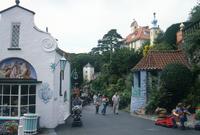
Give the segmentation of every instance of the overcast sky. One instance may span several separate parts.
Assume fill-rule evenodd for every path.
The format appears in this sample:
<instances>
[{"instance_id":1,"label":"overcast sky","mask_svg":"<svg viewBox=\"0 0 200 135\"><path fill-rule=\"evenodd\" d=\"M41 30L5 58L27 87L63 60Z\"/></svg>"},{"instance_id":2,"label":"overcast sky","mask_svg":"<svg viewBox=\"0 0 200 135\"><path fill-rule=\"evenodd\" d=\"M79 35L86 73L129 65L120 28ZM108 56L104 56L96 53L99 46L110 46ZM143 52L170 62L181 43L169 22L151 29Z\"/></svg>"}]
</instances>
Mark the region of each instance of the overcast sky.
<instances>
[{"instance_id":1,"label":"overcast sky","mask_svg":"<svg viewBox=\"0 0 200 135\"><path fill-rule=\"evenodd\" d=\"M110 29L117 29L117 32L123 36L121 37L126 37L130 32L130 25L133 19L137 21L140 26L151 26L151 22L153 18L153 12L155 12L158 20L158 24L162 30L166 30L171 24L188 20L189 13L193 7L197 4L197 0L20 0L20 5L35 12L35 22L36 26L43 30L48 26L49 31L53 36L59 40L58 43L60 48L61 48L67 52L76 53L85 52L89 52L92 48L97 46L97 40L102 38ZM14 5L16 0L0 0L0 11Z\"/></svg>"}]
</instances>

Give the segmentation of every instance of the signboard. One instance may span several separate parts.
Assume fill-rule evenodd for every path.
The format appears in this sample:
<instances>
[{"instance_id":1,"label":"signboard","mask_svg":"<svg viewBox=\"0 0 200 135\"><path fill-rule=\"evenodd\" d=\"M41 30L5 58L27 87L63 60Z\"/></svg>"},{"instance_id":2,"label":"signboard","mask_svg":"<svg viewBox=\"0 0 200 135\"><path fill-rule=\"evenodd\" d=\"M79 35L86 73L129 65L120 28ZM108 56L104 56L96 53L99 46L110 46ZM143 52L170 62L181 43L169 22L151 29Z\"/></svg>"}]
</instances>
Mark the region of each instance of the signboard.
<instances>
[{"instance_id":1,"label":"signboard","mask_svg":"<svg viewBox=\"0 0 200 135\"><path fill-rule=\"evenodd\" d=\"M37 79L36 73L34 69L31 64L30 64L26 61L22 59L18 58L7 58L0 62L0 79L5 79L3 78L8 79Z\"/></svg>"}]
</instances>

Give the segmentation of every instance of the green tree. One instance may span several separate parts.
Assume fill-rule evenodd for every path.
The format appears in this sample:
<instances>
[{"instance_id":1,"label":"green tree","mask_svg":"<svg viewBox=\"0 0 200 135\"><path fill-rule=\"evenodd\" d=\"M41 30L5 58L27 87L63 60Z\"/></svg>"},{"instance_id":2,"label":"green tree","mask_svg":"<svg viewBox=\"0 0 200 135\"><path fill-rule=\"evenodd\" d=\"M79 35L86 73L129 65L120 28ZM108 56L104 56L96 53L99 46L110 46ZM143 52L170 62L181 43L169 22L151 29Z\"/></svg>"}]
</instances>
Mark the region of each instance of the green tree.
<instances>
[{"instance_id":1,"label":"green tree","mask_svg":"<svg viewBox=\"0 0 200 135\"><path fill-rule=\"evenodd\" d=\"M200 50L200 31L199 29L194 31L193 32L186 35L185 38L184 49L187 53L190 59L190 62L195 65L200 67L200 52L199 54Z\"/></svg>"},{"instance_id":2,"label":"green tree","mask_svg":"<svg viewBox=\"0 0 200 135\"><path fill-rule=\"evenodd\" d=\"M192 74L191 72L185 65L173 63L174 64L168 64L163 70L161 74L161 87L160 91L161 97L160 102L160 106L165 107L169 109L171 109L175 107L177 103L184 99L187 95L191 86L192 82Z\"/></svg>"},{"instance_id":3,"label":"green tree","mask_svg":"<svg viewBox=\"0 0 200 135\"><path fill-rule=\"evenodd\" d=\"M123 42L121 40L122 38L120 34L118 34L116 29L110 29L112 30L108 31L108 33L103 36L103 38L98 41L98 47L101 52L105 52L109 51L113 52L114 50L119 49Z\"/></svg>"},{"instance_id":4,"label":"green tree","mask_svg":"<svg viewBox=\"0 0 200 135\"><path fill-rule=\"evenodd\" d=\"M195 22L199 20L200 20L200 1L198 1L197 5L193 7L192 11L191 9L189 20L193 22Z\"/></svg>"},{"instance_id":5,"label":"green tree","mask_svg":"<svg viewBox=\"0 0 200 135\"><path fill-rule=\"evenodd\" d=\"M156 44L150 49L153 50L173 50L174 48L174 47L166 42L162 42L158 44Z\"/></svg>"},{"instance_id":6,"label":"green tree","mask_svg":"<svg viewBox=\"0 0 200 135\"><path fill-rule=\"evenodd\" d=\"M142 55L140 55L136 52L134 50L130 50L126 48L122 48L124 49L116 50L112 55L112 57L110 65L110 72L111 74L115 74L119 76L122 76L124 74L128 74L133 66L137 64L137 63L142 57Z\"/></svg>"},{"instance_id":7,"label":"green tree","mask_svg":"<svg viewBox=\"0 0 200 135\"><path fill-rule=\"evenodd\" d=\"M88 63L90 63L93 67L94 65L95 71L95 72L99 72L101 67L101 56L99 55L94 55L96 56L89 54L85 53L82 53L78 54L72 54L71 57L71 70L73 71L75 68L78 74L78 79L76 80L75 81L72 77L72 85L74 85L74 83L78 83L79 85L80 86L83 82L83 67Z\"/></svg>"}]
</instances>

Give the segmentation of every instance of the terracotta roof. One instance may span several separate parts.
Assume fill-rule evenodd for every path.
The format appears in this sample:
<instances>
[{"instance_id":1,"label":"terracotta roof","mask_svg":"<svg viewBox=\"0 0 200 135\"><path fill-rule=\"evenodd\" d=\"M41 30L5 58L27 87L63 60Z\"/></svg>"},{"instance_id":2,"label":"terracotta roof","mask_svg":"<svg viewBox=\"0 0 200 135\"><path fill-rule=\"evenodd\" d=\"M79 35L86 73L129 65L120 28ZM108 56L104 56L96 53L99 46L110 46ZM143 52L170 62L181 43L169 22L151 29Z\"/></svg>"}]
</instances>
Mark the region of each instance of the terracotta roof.
<instances>
[{"instance_id":1,"label":"terracotta roof","mask_svg":"<svg viewBox=\"0 0 200 135\"><path fill-rule=\"evenodd\" d=\"M34 14L36 13L30 10L25 8L18 5L14 5L14 6L8 8L1 11L0 10L0 14L7 11L16 7L20 8L33 14Z\"/></svg>"},{"instance_id":2,"label":"terracotta roof","mask_svg":"<svg viewBox=\"0 0 200 135\"><path fill-rule=\"evenodd\" d=\"M162 70L167 64L174 63L178 63L186 65L189 69L190 67L190 65L184 52L180 50L170 50L166 51L149 51L149 53L138 62L136 66L132 69L133 71L144 70Z\"/></svg>"},{"instance_id":3,"label":"terracotta roof","mask_svg":"<svg viewBox=\"0 0 200 135\"><path fill-rule=\"evenodd\" d=\"M144 26L146 27L141 27L137 28L134 32L130 34L125 38L125 42L126 44L130 43L134 41L141 40L149 40L150 38L150 28L149 30L148 26Z\"/></svg>"}]
</instances>

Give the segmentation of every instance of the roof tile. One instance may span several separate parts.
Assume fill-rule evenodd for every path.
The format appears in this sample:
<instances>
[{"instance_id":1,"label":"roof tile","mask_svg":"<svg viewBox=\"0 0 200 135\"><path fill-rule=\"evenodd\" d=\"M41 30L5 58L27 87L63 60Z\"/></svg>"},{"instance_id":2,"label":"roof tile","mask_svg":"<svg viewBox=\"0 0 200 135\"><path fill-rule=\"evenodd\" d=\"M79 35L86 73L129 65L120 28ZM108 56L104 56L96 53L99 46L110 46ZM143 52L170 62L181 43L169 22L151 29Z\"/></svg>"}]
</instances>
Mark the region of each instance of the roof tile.
<instances>
[{"instance_id":1,"label":"roof tile","mask_svg":"<svg viewBox=\"0 0 200 135\"><path fill-rule=\"evenodd\" d=\"M149 52L146 56L141 59L133 69L133 71L144 70L162 70L167 64L174 63L179 63L185 65L189 68L190 68L190 65L184 52L180 50L173 50L163 51L159 51L155 50L157 51L149 51Z\"/></svg>"}]
</instances>

